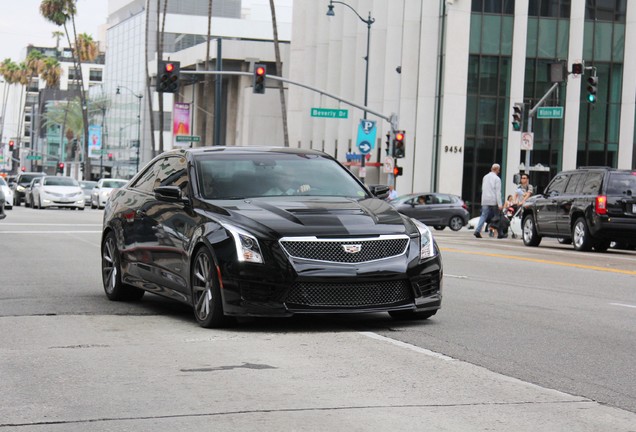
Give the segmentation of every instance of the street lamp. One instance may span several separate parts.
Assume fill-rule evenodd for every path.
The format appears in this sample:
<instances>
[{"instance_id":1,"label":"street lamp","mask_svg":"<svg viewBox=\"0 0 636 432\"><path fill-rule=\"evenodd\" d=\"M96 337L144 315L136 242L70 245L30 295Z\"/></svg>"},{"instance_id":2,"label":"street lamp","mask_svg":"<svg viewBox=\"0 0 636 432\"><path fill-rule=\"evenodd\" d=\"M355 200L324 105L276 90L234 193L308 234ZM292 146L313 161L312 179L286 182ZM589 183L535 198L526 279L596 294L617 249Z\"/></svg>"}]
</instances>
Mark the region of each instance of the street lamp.
<instances>
[{"instance_id":1,"label":"street lamp","mask_svg":"<svg viewBox=\"0 0 636 432\"><path fill-rule=\"evenodd\" d=\"M143 94L138 94L129 88L124 86L118 85L116 91L116 95L121 95L121 89L126 89L134 96L138 99L138 114L137 119L138 123L137 138L137 149L136 172L140 171L139 170L139 165L141 140L141 110Z\"/></svg>"},{"instance_id":2,"label":"street lamp","mask_svg":"<svg viewBox=\"0 0 636 432\"><path fill-rule=\"evenodd\" d=\"M364 106L367 107L368 99L368 85L369 67L370 45L370 36L371 26L375 21L375 19L371 17L370 10L366 20L352 7L348 4L342 1L330 0L330 4L328 6L328 10L326 14L329 17L335 16L334 4L341 4L345 6L355 13L355 14L361 21L367 25L367 41L365 61L366 62L365 77L364 100ZM362 155L361 162L361 170L364 175L365 163L365 155ZM367 112L365 108L363 118L367 120ZM361 176L361 181L364 182L364 176Z\"/></svg>"}]
</instances>

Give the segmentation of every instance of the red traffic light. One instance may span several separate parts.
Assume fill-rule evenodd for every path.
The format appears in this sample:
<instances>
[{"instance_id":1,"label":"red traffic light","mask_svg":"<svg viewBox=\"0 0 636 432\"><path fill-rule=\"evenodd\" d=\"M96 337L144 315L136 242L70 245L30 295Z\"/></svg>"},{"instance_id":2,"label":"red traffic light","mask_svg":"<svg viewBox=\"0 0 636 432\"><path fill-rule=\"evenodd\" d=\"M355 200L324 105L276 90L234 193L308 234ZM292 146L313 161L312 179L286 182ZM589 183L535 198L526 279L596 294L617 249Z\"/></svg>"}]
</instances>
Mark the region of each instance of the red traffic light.
<instances>
[{"instance_id":1,"label":"red traffic light","mask_svg":"<svg viewBox=\"0 0 636 432\"><path fill-rule=\"evenodd\" d=\"M22 173L23 172L27 171L26 170L26 169L23 165L21 168Z\"/></svg>"},{"instance_id":2,"label":"red traffic light","mask_svg":"<svg viewBox=\"0 0 636 432\"><path fill-rule=\"evenodd\" d=\"M264 76L266 72L266 71L265 67L261 66L260 66L256 68L256 75L260 76Z\"/></svg>"},{"instance_id":3,"label":"red traffic light","mask_svg":"<svg viewBox=\"0 0 636 432\"><path fill-rule=\"evenodd\" d=\"M14 146L15 144L13 140L10 140L9 143L9 150L12 151L14 150Z\"/></svg>"},{"instance_id":4,"label":"red traffic light","mask_svg":"<svg viewBox=\"0 0 636 432\"><path fill-rule=\"evenodd\" d=\"M403 174L403 167L395 166L394 165L393 174L395 177L400 176Z\"/></svg>"},{"instance_id":5,"label":"red traffic light","mask_svg":"<svg viewBox=\"0 0 636 432\"><path fill-rule=\"evenodd\" d=\"M61 163L58 163L58 167L59 169L63 169L65 165L63 162L59 162Z\"/></svg>"},{"instance_id":6,"label":"red traffic light","mask_svg":"<svg viewBox=\"0 0 636 432\"><path fill-rule=\"evenodd\" d=\"M168 72L172 72L174 69L174 64L172 63L166 63L165 66L165 71Z\"/></svg>"},{"instance_id":7,"label":"red traffic light","mask_svg":"<svg viewBox=\"0 0 636 432\"><path fill-rule=\"evenodd\" d=\"M395 139L398 141L403 141L404 139L404 133L400 132L397 132L395 136Z\"/></svg>"}]
</instances>

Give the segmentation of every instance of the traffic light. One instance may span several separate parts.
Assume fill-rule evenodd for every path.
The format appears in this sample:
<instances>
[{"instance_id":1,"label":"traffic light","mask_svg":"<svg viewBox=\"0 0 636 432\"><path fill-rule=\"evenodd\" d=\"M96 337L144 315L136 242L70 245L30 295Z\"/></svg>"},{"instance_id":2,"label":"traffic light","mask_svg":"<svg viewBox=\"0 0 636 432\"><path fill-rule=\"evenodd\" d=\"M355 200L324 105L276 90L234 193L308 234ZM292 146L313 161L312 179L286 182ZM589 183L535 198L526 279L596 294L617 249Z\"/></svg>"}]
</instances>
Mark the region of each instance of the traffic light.
<instances>
[{"instance_id":1,"label":"traffic light","mask_svg":"<svg viewBox=\"0 0 636 432\"><path fill-rule=\"evenodd\" d=\"M9 151L11 152L13 151L15 146L15 142L12 140L10 140L9 143Z\"/></svg>"},{"instance_id":2,"label":"traffic light","mask_svg":"<svg viewBox=\"0 0 636 432\"><path fill-rule=\"evenodd\" d=\"M404 141L405 137L405 131L396 131L393 142L393 152L392 156L395 158L405 158L405 145Z\"/></svg>"},{"instance_id":3,"label":"traffic light","mask_svg":"<svg viewBox=\"0 0 636 432\"><path fill-rule=\"evenodd\" d=\"M587 100L588 102L593 104L595 103L597 98L596 93L597 95L598 77L596 76L590 76L587 80L588 84L587 89L588 94L587 96Z\"/></svg>"},{"instance_id":4,"label":"traffic light","mask_svg":"<svg viewBox=\"0 0 636 432\"><path fill-rule=\"evenodd\" d=\"M516 131L521 131L522 129L523 117L524 105L521 103L515 103L513 107L512 122L512 126L515 132Z\"/></svg>"},{"instance_id":5,"label":"traffic light","mask_svg":"<svg viewBox=\"0 0 636 432\"><path fill-rule=\"evenodd\" d=\"M108 153L108 160L111 161L113 160L113 155L112 153Z\"/></svg>"},{"instance_id":6,"label":"traffic light","mask_svg":"<svg viewBox=\"0 0 636 432\"><path fill-rule=\"evenodd\" d=\"M572 74L576 75L580 75L584 73L584 67L583 63L573 63L572 66Z\"/></svg>"},{"instance_id":7,"label":"traffic light","mask_svg":"<svg viewBox=\"0 0 636 432\"><path fill-rule=\"evenodd\" d=\"M63 162L59 162L57 165L57 173L63 174L64 172L64 168L65 164Z\"/></svg>"},{"instance_id":8,"label":"traffic light","mask_svg":"<svg viewBox=\"0 0 636 432\"><path fill-rule=\"evenodd\" d=\"M386 148L385 150L387 157L390 153L390 148L391 143L390 139L391 135L389 131L386 135L386 142L385 140Z\"/></svg>"},{"instance_id":9,"label":"traffic light","mask_svg":"<svg viewBox=\"0 0 636 432\"><path fill-rule=\"evenodd\" d=\"M400 166L395 165L393 169L393 173L394 177L397 177L402 175L403 173L403 167L398 167Z\"/></svg>"},{"instance_id":10,"label":"traffic light","mask_svg":"<svg viewBox=\"0 0 636 432\"><path fill-rule=\"evenodd\" d=\"M267 72L266 71L266 65L262 64L255 64L253 74L253 94L265 94L265 81Z\"/></svg>"},{"instance_id":11,"label":"traffic light","mask_svg":"<svg viewBox=\"0 0 636 432\"><path fill-rule=\"evenodd\" d=\"M157 92L164 93L177 93L179 86L180 66L180 62L166 61L158 61L157 86Z\"/></svg>"}]
</instances>

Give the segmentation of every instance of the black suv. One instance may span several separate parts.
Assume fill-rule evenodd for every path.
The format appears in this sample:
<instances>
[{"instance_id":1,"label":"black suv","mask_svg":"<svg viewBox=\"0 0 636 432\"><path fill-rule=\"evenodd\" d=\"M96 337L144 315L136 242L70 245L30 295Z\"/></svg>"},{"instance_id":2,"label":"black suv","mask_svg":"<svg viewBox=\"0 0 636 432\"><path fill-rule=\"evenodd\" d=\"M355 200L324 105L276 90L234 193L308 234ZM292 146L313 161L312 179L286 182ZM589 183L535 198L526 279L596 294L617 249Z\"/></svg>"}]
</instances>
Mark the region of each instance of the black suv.
<instances>
[{"instance_id":1,"label":"black suv","mask_svg":"<svg viewBox=\"0 0 636 432\"><path fill-rule=\"evenodd\" d=\"M606 167L582 167L576 170L561 172L554 177L543 193L526 202L522 214L523 239L525 246L538 246L543 237L557 237L563 243L572 243L576 250L587 251L593 248L598 252L606 251L612 242L631 245L636 245L636 170L622 170Z\"/></svg>"},{"instance_id":2,"label":"black suv","mask_svg":"<svg viewBox=\"0 0 636 432\"><path fill-rule=\"evenodd\" d=\"M21 202L25 200L25 192L30 183L33 178L47 175L43 172L21 172L17 177L13 187L14 193L14 206L20 206Z\"/></svg>"}]
</instances>

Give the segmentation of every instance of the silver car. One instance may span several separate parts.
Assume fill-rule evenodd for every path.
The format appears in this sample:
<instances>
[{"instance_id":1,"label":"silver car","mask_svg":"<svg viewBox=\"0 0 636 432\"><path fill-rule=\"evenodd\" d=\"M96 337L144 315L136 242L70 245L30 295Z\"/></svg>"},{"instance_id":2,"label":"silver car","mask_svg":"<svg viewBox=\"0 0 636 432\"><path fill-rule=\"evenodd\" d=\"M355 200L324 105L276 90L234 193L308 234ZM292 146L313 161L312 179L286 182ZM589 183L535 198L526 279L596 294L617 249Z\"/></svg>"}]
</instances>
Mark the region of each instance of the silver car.
<instances>
[{"instance_id":1,"label":"silver car","mask_svg":"<svg viewBox=\"0 0 636 432\"><path fill-rule=\"evenodd\" d=\"M97 183L93 189L91 193L91 208L104 208L105 205L112 190L120 188L124 186L128 183L128 180L122 179L114 179L108 178L106 179L100 179Z\"/></svg>"},{"instance_id":2,"label":"silver car","mask_svg":"<svg viewBox=\"0 0 636 432\"><path fill-rule=\"evenodd\" d=\"M38 184L34 185L31 192L32 196L32 207L37 208L60 207L66 207L80 210L84 210L85 205L84 196L77 180L70 177L58 176L45 176Z\"/></svg>"},{"instance_id":3,"label":"silver car","mask_svg":"<svg viewBox=\"0 0 636 432\"><path fill-rule=\"evenodd\" d=\"M0 177L0 189L2 192L4 196L5 204L5 209L12 209L14 200L14 196L13 192L4 179L4 178Z\"/></svg>"}]
</instances>

